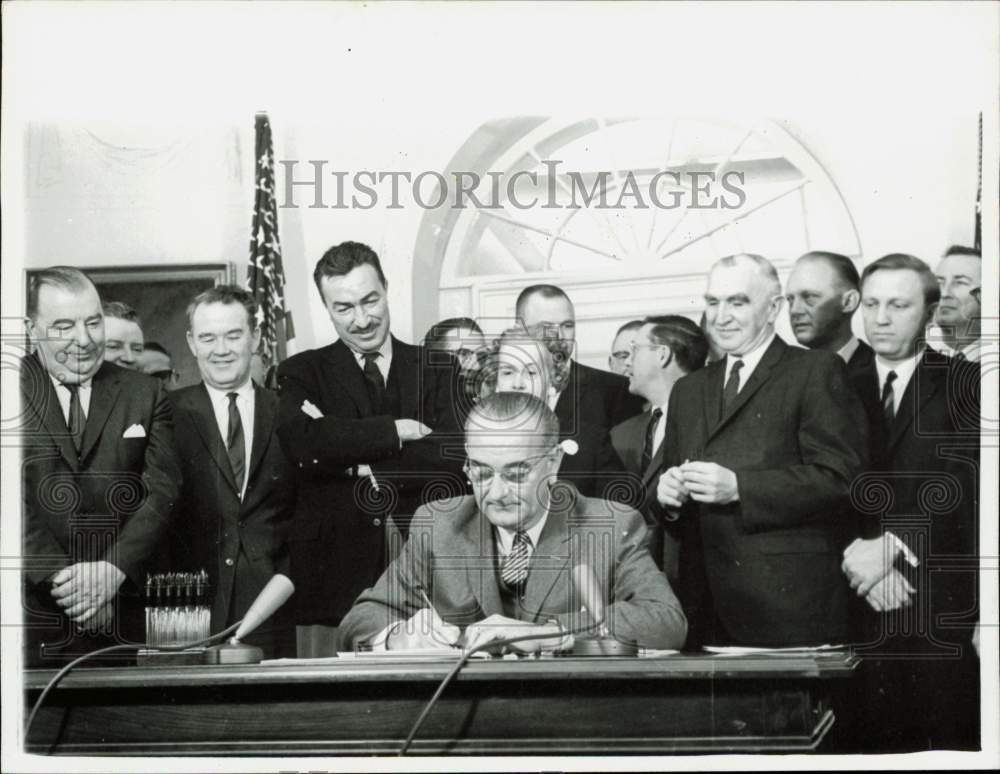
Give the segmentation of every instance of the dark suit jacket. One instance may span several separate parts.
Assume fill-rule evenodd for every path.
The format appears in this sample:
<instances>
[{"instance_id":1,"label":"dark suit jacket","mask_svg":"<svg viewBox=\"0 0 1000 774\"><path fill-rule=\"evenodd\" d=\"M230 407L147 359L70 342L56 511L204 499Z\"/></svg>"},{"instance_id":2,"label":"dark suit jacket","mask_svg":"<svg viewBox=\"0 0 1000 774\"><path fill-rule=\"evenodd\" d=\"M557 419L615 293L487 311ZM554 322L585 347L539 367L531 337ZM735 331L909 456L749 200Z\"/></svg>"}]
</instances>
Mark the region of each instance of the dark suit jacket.
<instances>
[{"instance_id":1,"label":"dark suit jacket","mask_svg":"<svg viewBox=\"0 0 1000 774\"><path fill-rule=\"evenodd\" d=\"M860 517L862 536L870 539L890 530L913 550L921 565L916 570L900 558L896 564L917 591L911 606L891 613L876 613L866 605L867 624L859 652L875 660L869 664L869 701L874 717L866 724L880 729L872 749L890 751L933 749L978 749L979 664L970 643L972 628L979 616L977 593L978 555L980 370L978 363L958 362L927 348L903 394L894 421L887 427L881 412L879 383L874 360L854 380L866 401L871 429L872 469L856 479L852 498ZM899 707L919 707L919 712L898 712Z\"/></svg>"},{"instance_id":2,"label":"dark suit jacket","mask_svg":"<svg viewBox=\"0 0 1000 774\"><path fill-rule=\"evenodd\" d=\"M653 452L650 463L643 469L641 464L642 454L651 413L647 411L626 420L611 430L611 440L619 456L623 461L630 476L629 483L633 491L633 505L642 513L649 531L649 545L651 553L658 566L665 571L672 581L677 580L679 546L677 537L664 529L664 522L668 515L655 499L659 478L663 471L663 442Z\"/></svg>"},{"instance_id":3,"label":"dark suit jacket","mask_svg":"<svg viewBox=\"0 0 1000 774\"><path fill-rule=\"evenodd\" d=\"M378 579L392 550L387 551L385 523L390 514L405 533L407 519L425 501L466 491L461 468L464 457L464 441L451 388L455 382L453 360L427 360L424 349L393 339L393 355L386 391L399 399L399 415L373 415L362 371L348 347L342 341L284 360L279 369L280 394L278 435L285 453L298 470L298 494L289 541L297 623L337 624L360 591ZM396 418L418 419L435 432L420 441L400 444L395 425ZM376 492L367 477L354 477L348 469L359 464L370 464L380 488ZM308 399L324 416L313 420L301 410Z\"/></svg>"},{"instance_id":4,"label":"dark suit jacket","mask_svg":"<svg viewBox=\"0 0 1000 774\"><path fill-rule=\"evenodd\" d=\"M36 355L22 360L22 471L24 571L28 657L31 663L40 663L39 646L43 641L68 656L108 644L107 638L73 637L72 626L51 600L49 578L61 569L79 562L106 560L125 572L127 579L119 591L117 638L143 642L140 592L149 560L161 547L178 492L179 472L174 453L171 411L166 395L157 379L104 362L92 379L92 391L80 455L76 453L52 382Z\"/></svg>"},{"instance_id":5,"label":"dark suit jacket","mask_svg":"<svg viewBox=\"0 0 1000 774\"><path fill-rule=\"evenodd\" d=\"M574 433L581 422L597 425L608 430L628 418L643 411L643 399L629 393L627 378L571 361L569 378L558 399L555 409L562 432Z\"/></svg>"},{"instance_id":6,"label":"dark suit jacket","mask_svg":"<svg viewBox=\"0 0 1000 774\"><path fill-rule=\"evenodd\" d=\"M557 617L566 629L593 624L589 615L580 612L581 599L572 582L572 569L583 561L591 566L599 579L605 604L605 620L613 636L653 648L679 648L685 638L686 624L682 610L664 576L656 568L644 546L645 530L641 517L634 511L624 511L605 501L582 497L568 484L563 496L555 500L530 561L524 596L516 615L521 621L540 622ZM405 620L426 605L418 591L423 588L443 619L461 627L503 611L497 573L497 558L493 526L481 515L472 495L432 503L420 509L413 520L410 537L399 558L392 563L374 586L363 592L341 625L341 650L348 650L371 638L396 621Z\"/></svg>"},{"instance_id":7,"label":"dark suit jacket","mask_svg":"<svg viewBox=\"0 0 1000 774\"><path fill-rule=\"evenodd\" d=\"M295 470L280 447L276 433L278 398L273 392L256 386L249 476L245 496L242 502L222 436L216 421L208 391L202 383L169 393L174 410L175 440L183 473L183 483L172 536L171 571L207 571L214 594L211 627L213 634L240 620L256 597L275 573L290 575L287 538L295 503ZM291 604L283 607L248 640L264 648L269 656L294 655Z\"/></svg>"},{"instance_id":8,"label":"dark suit jacket","mask_svg":"<svg viewBox=\"0 0 1000 774\"><path fill-rule=\"evenodd\" d=\"M682 515L694 530L689 543L701 557L682 584L699 626L708 626L705 637L737 644L777 646L844 641L848 638L847 609L849 588L840 570L844 533L842 518L849 501L851 483L866 463L863 411L848 383L843 360L831 353L792 348L775 337L726 415L720 413L726 363L724 359L680 379L672 391L667 414L664 469L688 460L714 462L737 473L740 501L724 505L687 503ZM713 609L698 603L699 570L705 573ZM682 578L689 561L682 560Z\"/></svg>"},{"instance_id":9,"label":"dark suit jacket","mask_svg":"<svg viewBox=\"0 0 1000 774\"><path fill-rule=\"evenodd\" d=\"M612 444L608 431L596 425L580 422L575 433L560 433L560 440L573 440L577 446L577 453L573 455L564 454L558 473L560 479L572 483L581 494L588 497L598 497L617 501L630 502L624 466Z\"/></svg>"}]
</instances>

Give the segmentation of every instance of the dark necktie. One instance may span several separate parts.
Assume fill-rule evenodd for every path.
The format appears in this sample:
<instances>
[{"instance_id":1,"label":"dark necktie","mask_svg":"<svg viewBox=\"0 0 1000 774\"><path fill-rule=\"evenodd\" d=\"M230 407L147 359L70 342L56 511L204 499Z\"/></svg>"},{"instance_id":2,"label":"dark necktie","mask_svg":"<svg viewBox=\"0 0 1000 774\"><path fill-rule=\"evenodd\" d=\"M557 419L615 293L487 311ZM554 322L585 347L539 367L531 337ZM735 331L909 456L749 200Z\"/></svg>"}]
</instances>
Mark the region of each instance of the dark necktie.
<instances>
[{"instance_id":1,"label":"dark necktie","mask_svg":"<svg viewBox=\"0 0 1000 774\"><path fill-rule=\"evenodd\" d=\"M642 453L640 473L644 473L648 469L652 459L656 429L663 412L661 408L655 408L652 412L651 417L647 425Z\"/></svg>"},{"instance_id":2,"label":"dark necktie","mask_svg":"<svg viewBox=\"0 0 1000 774\"><path fill-rule=\"evenodd\" d=\"M887 375L883 388L881 397L882 409L885 422L887 427L892 425L895 416L894 393L893 383L897 377L896 371L890 371Z\"/></svg>"},{"instance_id":3,"label":"dark necktie","mask_svg":"<svg viewBox=\"0 0 1000 774\"><path fill-rule=\"evenodd\" d=\"M86 420L79 397L79 384L61 384L70 394L70 400L67 426L75 449L78 455L82 448L82 444Z\"/></svg>"},{"instance_id":4,"label":"dark necktie","mask_svg":"<svg viewBox=\"0 0 1000 774\"><path fill-rule=\"evenodd\" d=\"M722 404L723 414L726 414L738 395L740 384L740 378L739 373L744 364L741 359L737 359L732 365L729 377L724 388L722 400Z\"/></svg>"},{"instance_id":5,"label":"dark necktie","mask_svg":"<svg viewBox=\"0 0 1000 774\"><path fill-rule=\"evenodd\" d=\"M244 435L241 418L237 407L236 400L238 396L236 392L231 392L226 395L229 400L228 413L227 451L235 478L237 490L242 491L245 463Z\"/></svg>"},{"instance_id":6,"label":"dark necktie","mask_svg":"<svg viewBox=\"0 0 1000 774\"><path fill-rule=\"evenodd\" d=\"M964 351L957 351L953 356L953 360L958 361L964 361L967 359Z\"/></svg>"},{"instance_id":7,"label":"dark necktie","mask_svg":"<svg viewBox=\"0 0 1000 774\"><path fill-rule=\"evenodd\" d=\"M380 356L379 352L363 353L364 364L363 370L368 392L372 406L373 413L377 415L381 413L383 400L385 392L385 382L381 372L377 365L376 361Z\"/></svg>"},{"instance_id":8,"label":"dark necktie","mask_svg":"<svg viewBox=\"0 0 1000 774\"><path fill-rule=\"evenodd\" d=\"M529 551L531 544L531 540L525 532L519 530L515 535L510 551L504 560L501 572L501 579L505 586L512 590L519 590L525 582L528 572Z\"/></svg>"}]
</instances>

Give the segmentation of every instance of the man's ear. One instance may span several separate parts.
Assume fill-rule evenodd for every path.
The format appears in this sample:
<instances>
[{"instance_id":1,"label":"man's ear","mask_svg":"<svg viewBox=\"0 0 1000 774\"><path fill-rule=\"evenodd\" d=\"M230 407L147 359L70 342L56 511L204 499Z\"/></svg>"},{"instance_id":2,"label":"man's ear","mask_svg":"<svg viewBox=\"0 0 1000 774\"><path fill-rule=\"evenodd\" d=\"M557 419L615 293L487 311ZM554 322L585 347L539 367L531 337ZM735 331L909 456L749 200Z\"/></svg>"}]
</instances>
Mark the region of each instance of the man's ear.
<instances>
[{"instance_id":1,"label":"man's ear","mask_svg":"<svg viewBox=\"0 0 1000 774\"><path fill-rule=\"evenodd\" d=\"M37 344L37 323L31 318L27 316L23 318L26 333L29 339L33 344Z\"/></svg>"},{"instance_id":2,"label":"man's ear","mask_svg":"<svg viewBox=\"0 0 1000 774\"><path fill-rule=\"evenodd\" d=\"M258 325L251 333L252 351L255 353L257 353L259 349L259 345L261 337L261 330Z\"/></svg>"},{"instance_id":3,"label":"man's ear","mask_svg":"<svg viewBox=\"0 0 1000 774\"><path fill-rule=\"evenodd\" d=\"M849 289L842 294L841 299L841 309L844 314L853 314L857 309L860 304L861 297L859 292L854 289Z\"/></svg>"},{"instance_id":4,"label":"man's ear","mask_svg":"<svg viewBox=\"0 0 1000 774\"><path fill-rule=\"evenodd\" d=\"M927 327L934 323L937 309L939 305L937 301L927 307L925 321L924 326Z\"/></svg>"},{"instance_id":5,"label":"man's ear","mask_svg":"<svg viewBox=\"0 0 1000 774\"><path fill-rule=\"evenodd\" d=\"M186 338L187 344L192 355L197 360L197 354L194 339L192 334L189 329L186 333Z\"/></svg>"}]
</instances>

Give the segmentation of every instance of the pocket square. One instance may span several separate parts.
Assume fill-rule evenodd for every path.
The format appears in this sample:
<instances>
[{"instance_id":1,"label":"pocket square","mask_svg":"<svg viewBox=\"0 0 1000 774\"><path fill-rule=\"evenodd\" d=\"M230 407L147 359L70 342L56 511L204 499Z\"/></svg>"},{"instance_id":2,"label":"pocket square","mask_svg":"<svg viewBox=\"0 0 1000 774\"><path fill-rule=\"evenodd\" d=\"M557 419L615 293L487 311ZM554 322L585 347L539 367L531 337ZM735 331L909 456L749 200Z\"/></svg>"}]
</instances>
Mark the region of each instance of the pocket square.
<instances>
[{"instance_id":1,"label":"pocket square","mask_svg":"<svg viewBox=\"0 0 1000 774\"><path fill-rule=\"evenodd\" d=\"M126 429L121 438L146 438L146 433L144 427L140 424L137 423L132 425Z\"/></svg>"}]
</instances>

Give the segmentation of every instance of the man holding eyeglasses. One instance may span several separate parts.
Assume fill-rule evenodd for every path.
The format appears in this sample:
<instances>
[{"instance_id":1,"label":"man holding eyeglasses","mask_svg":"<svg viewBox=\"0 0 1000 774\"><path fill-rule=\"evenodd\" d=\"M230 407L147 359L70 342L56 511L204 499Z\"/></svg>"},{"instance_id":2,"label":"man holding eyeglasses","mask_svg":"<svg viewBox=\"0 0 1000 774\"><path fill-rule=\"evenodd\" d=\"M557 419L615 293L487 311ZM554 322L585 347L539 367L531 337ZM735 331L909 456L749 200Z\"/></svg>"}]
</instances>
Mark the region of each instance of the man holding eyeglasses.
<instances>
[{"instance_id":1,"label":"man holding eyeglasses","mask_svg":"<svg viewBox=\"0 0 1000 774\"><path fill-rule=\"evenodd\" d=\"M630 357L625 373L629 380L629 391L644 398L650 405L650 410L627 420L612 429L610 439L628 471L640 478L644 498L639 505L650 531L650 550L658 566L664 569L671 580L677 579L677 542L672 536L664 534L662 521L664 510L656 503L656 492L659 475L662 471L662 447L669 398L674 385L679 379L703 366L708 353L708 343L700 327L690 319L677 315L647 317L641 324L630 347Z\"/></svg>"},{"instance_id":2,"label":"man holding eyeglasses","mask_svg":"<svg viewBox=\"0 0 1000 774\"><path fill-rule=\"evenodd\" d=\"M554 408L563 432L575 432L580 419L607 429L643 411L642 399L629 394L626 380L617 374L611 374L582 364L573 359L576 335L575 310L566 292L554 285L541 284L527 287L518 296L515 311L518 322L533 335L545 340L555 356L560 391Z\"/></svg>"},{"instance_id":3,"label":"man holding eyeglasses","mask_svg":"<svg viewBox=\"0 0 1000 774\"><path fill-rule=\"evenodd\" d=\"M553 412L539 399L527 393L500 393L489 396L472 410L466 424L466 471L474 494L432 502L420 509L413 520L408 544L373 587L363 592L341 624L341 650L367 646L380 649L475 647L497 640L535 634L539 638L510 646L521 653L568 647L567 631L597 624L582 608L583 598L573 582L574 569L586 564L596 575L606 608L603 622L612 636L651 648L679 648L686 635L686 621L665 577L658 572L644 545L645 529L640 515L602 500L585 497L555 478L563 453L558 443L559 424Z\"/></svg>"},{"instance_id":4,"label":"man holding eyeglasses","mask_svg":"<svg viewBox=\"0 0 1000 774\"><path fill-rule=\"evenodd\" d=\"M844 361L832 352L791 348L775 335L774 325L783 300L777 272L764 257L741 253L721 259L710 270L705 296L707 332L726 354L725 358L678 380L670 396L664 445L664 469L658 488L659 503L678 512L685 527L680 563L681 593L697 641L714 645L783 646L847 642L849 589L839 574L842 516L849 501L852 481L867 465L864 413L859 399L849 384Z\"/></svg>"}]
</instances>

